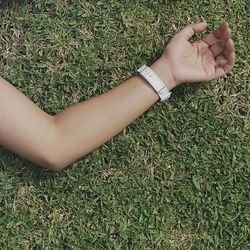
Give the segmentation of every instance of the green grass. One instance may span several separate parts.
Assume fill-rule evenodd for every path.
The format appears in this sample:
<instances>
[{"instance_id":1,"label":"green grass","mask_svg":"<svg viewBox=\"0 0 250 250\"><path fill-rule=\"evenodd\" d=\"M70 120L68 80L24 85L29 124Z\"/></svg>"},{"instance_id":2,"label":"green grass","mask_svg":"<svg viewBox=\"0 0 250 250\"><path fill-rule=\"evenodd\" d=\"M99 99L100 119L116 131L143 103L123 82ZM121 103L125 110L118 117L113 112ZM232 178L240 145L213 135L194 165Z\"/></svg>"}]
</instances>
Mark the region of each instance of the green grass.
<instances>
[{"instance_id":1,"label":"green grass","mask_svg":"<svg viewBox=\"0 0 250 250\"><path fill-rule=\"evenodd\" d=\"M120 134L97 150L83 158L61 173L54 173L37 167L0 147L0 249L7 249L227 249L248 249L250 215L249 206L250 127L249 112L249 43L250 37L249 24L249 4L248 0L176 1L135 1L34 0L17 4L5 0L0 10L0 74L50 114L55 114L72 104L99 94L112 88L132 75L144 62L149 63L159 56L168 40L185 24L203 19L209 23L209 31L225 19L231 24L237 52L237 63L232 73L226 77L209 83L184 85L178 88L167 103L157 104Z\"/></svg>"}]
</instances>

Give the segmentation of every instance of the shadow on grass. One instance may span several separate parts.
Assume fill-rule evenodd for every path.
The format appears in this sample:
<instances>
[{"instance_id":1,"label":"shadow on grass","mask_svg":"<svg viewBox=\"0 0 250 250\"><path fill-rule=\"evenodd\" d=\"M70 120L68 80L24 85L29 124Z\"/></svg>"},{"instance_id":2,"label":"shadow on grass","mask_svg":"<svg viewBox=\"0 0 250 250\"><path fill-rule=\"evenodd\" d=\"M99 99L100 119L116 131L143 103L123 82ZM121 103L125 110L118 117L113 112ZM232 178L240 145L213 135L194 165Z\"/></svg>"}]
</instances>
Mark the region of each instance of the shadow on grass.
<instances>
[{"instance_id":1,"label":"shadow on grass","mask_svg":"<svg viewBox=\"0 0 250 250\"><path fill-rule=\"evenodd\" d=\"M0 172L3 172L12 178L16 179L16 182L28 182L33 185L35 186L38 182L42 182L50 179L54 179L55 177L59 175L59 173L58 172L54 172L38 166L30 162L25 160L19 156L4 148L0 147ZM61 172L61 176L62 174L64 172Z\"/></svg>"},{"instance_id":2,"label":"shadow on grass","mask_svg":"<svg viewBox=\"0 0 250 250\"><path fill-rule=\"evenodd\" d=\"M27 3L29 3L32 1L22 0L0 0L0 10L3 9L10 8L15 6L19 6Z\"/></svg>"}]
</instances>

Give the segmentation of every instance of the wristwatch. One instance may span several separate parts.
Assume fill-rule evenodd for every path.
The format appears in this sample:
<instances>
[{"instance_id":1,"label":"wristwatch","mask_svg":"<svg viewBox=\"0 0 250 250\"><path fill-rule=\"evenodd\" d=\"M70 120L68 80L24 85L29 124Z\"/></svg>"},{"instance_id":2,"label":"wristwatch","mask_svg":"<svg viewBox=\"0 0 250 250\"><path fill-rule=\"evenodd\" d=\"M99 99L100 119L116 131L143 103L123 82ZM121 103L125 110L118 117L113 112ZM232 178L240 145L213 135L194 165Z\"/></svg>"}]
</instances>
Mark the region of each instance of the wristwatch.
<instances>
[{"instance_id":1,"label":"wristwatch","mask_svg":"<svg viewBox=\"0 0 250 250\"><path fill-rule=\"evenodd\" d=\"M164 83L160 78L151 68L146 65L143 65L137 70L138 74L146 80L152 87L157 93L160 98L161 101L165 101L171 96L171 92L168 89Z\"/></svg>"}]
</instances>

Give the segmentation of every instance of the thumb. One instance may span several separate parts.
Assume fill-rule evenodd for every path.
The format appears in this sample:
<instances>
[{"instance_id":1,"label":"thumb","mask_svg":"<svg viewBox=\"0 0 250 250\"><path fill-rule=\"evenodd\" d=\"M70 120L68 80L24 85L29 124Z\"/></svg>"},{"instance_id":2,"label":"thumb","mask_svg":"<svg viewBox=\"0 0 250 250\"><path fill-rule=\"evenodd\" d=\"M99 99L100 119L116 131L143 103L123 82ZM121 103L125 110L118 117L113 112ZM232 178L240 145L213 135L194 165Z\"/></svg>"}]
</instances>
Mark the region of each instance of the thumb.
<instances>
[{"instance_id":1,"label":"thumb","mask_svg":"<svg viewBox=\"0 0 250 250\"><path fill-rule=\"evenodd\" d=\"M194 34L202 32L205 30L208 24L205 22L202 22L198 23L190 24L186 26L180 31L175 35L177 35L183 37L187 40L189 40Z\"/></svg>"}]
</instances>

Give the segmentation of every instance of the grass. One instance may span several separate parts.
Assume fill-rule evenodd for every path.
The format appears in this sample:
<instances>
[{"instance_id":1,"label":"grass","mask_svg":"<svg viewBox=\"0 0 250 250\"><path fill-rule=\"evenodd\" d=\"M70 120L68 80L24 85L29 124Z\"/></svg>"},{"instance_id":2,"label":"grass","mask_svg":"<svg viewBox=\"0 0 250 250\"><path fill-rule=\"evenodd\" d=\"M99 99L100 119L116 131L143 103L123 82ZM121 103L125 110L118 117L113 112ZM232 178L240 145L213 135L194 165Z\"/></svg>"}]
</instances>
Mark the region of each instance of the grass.
<instances>
[{"instance_id":1,"label":"grass","mask_svg":"<svg viewBox=\"0 0 250 250\"><path fill-rule=\"evenodd\" d=\"M3 1L0 11L0 71L2 75L48 113L55 114L72 104L99 94L112 88L132 75L144 62L149 63L159 56L168 40L185 24L204 18L209 24L210 31L225 19L231 24L237 52L237 63L232 73L226 77L209 83L184 85L178 88L167 103L156 105L115 138L60 173L54 173L37 167L0 147L0 249L249 249L249 224L250 220L249 187L250 146L249 93L249 4L247 0L203 1L152 1L146 0L142 3L133 1L36 0L23 2Z\"/></svg>"}]
</instances>

